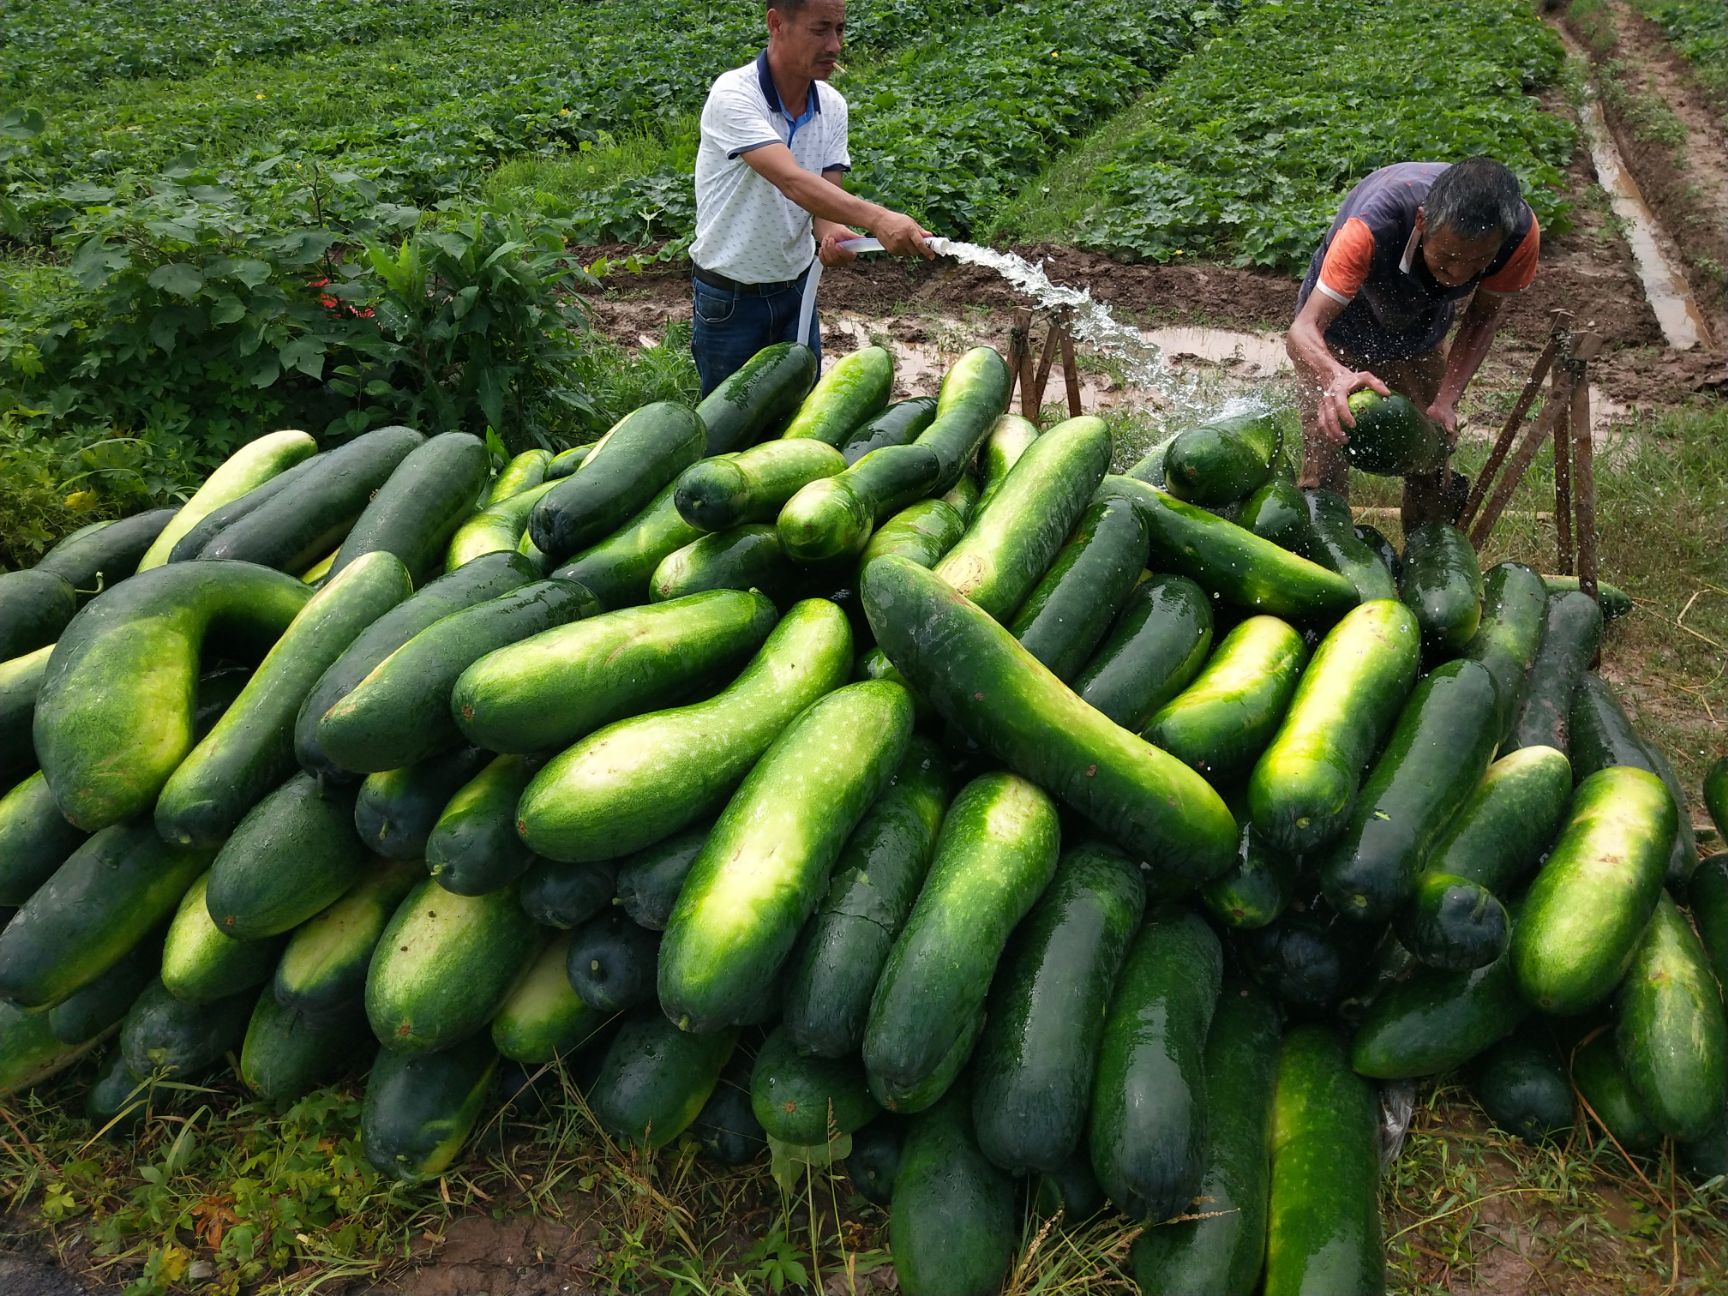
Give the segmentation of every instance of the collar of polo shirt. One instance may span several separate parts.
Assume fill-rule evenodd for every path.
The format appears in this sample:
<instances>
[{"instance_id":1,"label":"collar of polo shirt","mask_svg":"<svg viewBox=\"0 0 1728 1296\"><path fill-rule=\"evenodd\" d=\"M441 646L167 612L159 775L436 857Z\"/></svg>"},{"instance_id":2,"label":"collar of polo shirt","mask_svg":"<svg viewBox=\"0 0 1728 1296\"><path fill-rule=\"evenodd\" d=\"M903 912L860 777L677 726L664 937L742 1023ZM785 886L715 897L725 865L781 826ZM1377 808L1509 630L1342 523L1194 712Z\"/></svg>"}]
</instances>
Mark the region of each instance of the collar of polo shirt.
<instances>
[{"instance_id":1,"label":"collar of polo shirt","mask_svg":"<svg viewBox=\"0 0 1728 1296\"><path fill-rule=\"evenodd\" d=\"M782 103L771 73L766 48L759 53L756 63L759 84L765 99L772 111L786 119L789 125L788 146L800 127L809 122L821 109L817 84L814 80L809 84L805 109L801 114L795 116L787 111Z\"/></svg>"}]
</instances>

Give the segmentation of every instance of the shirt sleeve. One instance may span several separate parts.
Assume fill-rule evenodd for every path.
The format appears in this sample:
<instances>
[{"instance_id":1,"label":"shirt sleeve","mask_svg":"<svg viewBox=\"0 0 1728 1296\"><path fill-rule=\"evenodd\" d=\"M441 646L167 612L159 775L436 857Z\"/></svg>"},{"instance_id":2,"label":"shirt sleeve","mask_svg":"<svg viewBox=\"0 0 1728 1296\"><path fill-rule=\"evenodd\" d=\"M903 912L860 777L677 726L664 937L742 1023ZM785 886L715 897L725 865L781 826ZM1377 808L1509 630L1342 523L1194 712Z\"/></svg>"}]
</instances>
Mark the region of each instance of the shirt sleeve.
<instances>
[{"instance_id":1,"label":"shirt sleeve","mask_svg":"<svg viewBox=\"0 0 1728 1296\"><path fill-rule=\"evenodd\" d=\"M1482 280L1480 287L1493 293L1512 293L1524 290L1534 279L1539 261L1540 233L1538 223L1533 215L1530 228L1507 263L1493 275Z\"/></svg>"},{"instance_id":2,"label":"shirt sleeve","mask_svg":"<svg viewBox=\"0 0 1728 1296\"><path fill-rule=\"evenodd\" d=\"M1318 290L1339 303L1346 304L1359 292L1368 275L1374 250L1374 236L1366 221L1352 216L1334 236L1322 263L1317 281Z\"/></svg>"},{"instance_id":3,"label":"shirt sleeve","mask_svg":"<svg viewBox=\"0 0 1728 1296\"><path fill-rule=\"evenodd\" d=\"M822 166L825 172L834 170L848 171L852 168L849 150L849 108L843 97L834 95L836 101L832 106L824 108L824 113L834 112L832 132L829 140L828 155Z\"/></svg>"},{"instance_id":4,"label":"shirt sleeve","mask_svg":"<svg viewBox=\"0 0 1728 1296\"><path fill-rule=\"evenodd\" d=\"M700 121L701 133L723 152L729 160L753 149L783 141L769 120L766 109L748 97L717 86L709 95L703 109Z\"/></svg>"}]
</instances>

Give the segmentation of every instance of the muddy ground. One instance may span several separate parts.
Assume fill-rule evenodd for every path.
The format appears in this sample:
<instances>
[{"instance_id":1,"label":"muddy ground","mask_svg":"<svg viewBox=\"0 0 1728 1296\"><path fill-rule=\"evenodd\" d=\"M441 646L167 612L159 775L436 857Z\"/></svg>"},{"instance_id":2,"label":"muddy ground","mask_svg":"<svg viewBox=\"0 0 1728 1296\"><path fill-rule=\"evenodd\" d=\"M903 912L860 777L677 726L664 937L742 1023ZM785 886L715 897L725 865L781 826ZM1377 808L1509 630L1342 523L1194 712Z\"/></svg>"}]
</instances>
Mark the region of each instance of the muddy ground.
<instances>
[{"instance_id":1,"label":"muddy ground","mask_svg":"<svg viewBox=\"0 0 1728 1296\"><path fill-rule=\"evenodd\" d=\"M1592 377L1614 401L1628 405L1664 405L1702 389L1728 383L1728 356L1714 350L1668 353L1628 260L1598 211L1580 211L1577 229L1544 243L1544 263L1532 289L1511 299L1500 335L1478 382L1494 387L1521 384L1549 335L1553 309L1570 310L1578 326L1602 335L1606 346ZM1161 325L1198 325L1253 332L1283 331L1293 313L1296 283L1283 275L1225 266L1166 266L1121 264L1098 254L1063 247L1036 245L1009 249L1043 265L1054 282L1087 288L1121 320L1149 328ZM934 320L965 319L975 329L971 341L1006 348L1015 308L1028 304L992 271L943 261L925 264L877 258L826 272L820 293L824 315L871 316L881 335L914 345L928 340ZM612 276L603 295L591 301L594 326L606 335L629 341L658 337L669 322L689 319L690 288L683 271L656 270L628 278ZM1575 166L1588 184L1588 159L1582 157Z\"/></svg>"}]
</instances>

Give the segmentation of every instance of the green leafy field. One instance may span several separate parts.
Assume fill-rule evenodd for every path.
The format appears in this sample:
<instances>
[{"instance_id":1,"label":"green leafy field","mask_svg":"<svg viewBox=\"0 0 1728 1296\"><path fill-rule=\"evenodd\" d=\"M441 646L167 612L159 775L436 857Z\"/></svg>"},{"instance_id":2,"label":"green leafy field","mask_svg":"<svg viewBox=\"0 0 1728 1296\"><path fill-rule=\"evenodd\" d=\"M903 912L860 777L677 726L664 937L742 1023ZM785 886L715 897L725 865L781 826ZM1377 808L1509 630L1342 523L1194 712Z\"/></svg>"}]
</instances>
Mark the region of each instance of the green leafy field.
<instances>
[{"instance_id":1,"label":"green leafy field","mask_svg":"<svg viewBox=\"0 0 1728 1296\"><path fill-rule=\"evenodd\" d=\"M1234 19L1236 0L1197 5L1186 0L1107 0L1085 6L1027 3L974 6L972 17L957 11L902 25L898 42L861 41L849 32L847 66L834 82L848 97L854 169L848 181L851 190L922 219L928 227L952 236L968 236L991 220L1038 169L1159 80L1210 32ZM498 201L535 208L564 220L576 242L686 240L694 229L694 199L688 177L694 165L698 116L695 106L646 130L609 138L574 159L532 158L503 167L487 190Z\"/></svg>"},{"instance_id":2,"label":"green leafy field","mask_svg":"<svg viewBox=\"0 0 1728 1296\"><path fill-rule=\"evenodd\" d=\"M1296 270L1303 266L1345 192L1364 174L1391 161L1493 154L1518 172L1545 227L1565 228L1564 171L1573 146L1572 127L1544 110L1533 94L1556 81L1562 64L1561 47L1527 3L1485 0L1433 5L1411 0L1370 0L1344 5L1324 0L1271 0L1246 6L1241 19L1181 66L1096 143L1061 161L1010 210L991 232L999 236L1074 243L1130 257L1161 262L1184 257Z\"/></svg>"},{"instance_id":3,"label":"green leafy field","mask_svg":"<svg viewBox=\"0 0 1728 1296\"><path fill-rule=\"evenodd\" d=\"M1712 95L1728 127L1728 3L1723 0L1633 0L1633 7L1657 24L1679 51L1694 67L1702 84Z\"/></svg>"},{"instance_id":4,"label":"green leafy field","mask_svg":"<svg viewBox=\"0 0 1728 1296\"><path fill-rule=\"evenodd\" d=\"M186 160L233 172L227 181L270 210L269 161L280 156L330 165L374 179L393 201L428 206L472 195L484 174L506 156L554 154L698 110L713 76L752 57L765 38L757 6L668 0L494 0L453 6L296 0L283 6L218 5L208 23L178 1L132 6L36 1L10 20L15 31L0 54L0 83L16 86L8 117L16 144L0 156L0 229L31 242L51 237L76 210L132 197L158 173ZM994 6L978 0L891 1L857 6L848 42L854 58L884 54L938 25L958 24Z\"/></svg>"},{"instance_id":5,"label":"green leafy field","mask_svg":"<svg viewBox=\"0 0 1728 1296\"><path fill-rule=\"evenodd\" d=\"M390 421L496 431L508 446L565 444L597 436L621 411L584 387L579 293L591 285L566 245L581 238L569 212L482 193L501 161L575 161L623 137L657 137L691 121L714 74L749 59L764 39L759 7L664 0L483 0L448 6L413 0L290 0L280 5L31 1L9 13L0 58L0 466L17 489L0 511L0 555L23 560L78 520L181 494L242 438L285 424L341 435ZM877 0L853 6L849 47L864 62L1001 8L987 0ZM641 222L642 195L630 190L587 231ZM682 159L651 182L688 209L688 162Z\"/></svg>"},{"instance_id":6,"label":"green leafy field","mask_svg":"<svg viewBox=\"0 0 1728 1296\"><path fill-rule=\"evenodd\" d=\"M232 182L269 211L268 173L258 165L280 155L338 165L377 181L392 200L426 206L471 194L481 175L506 154L567 149L659 114L699 105L708 80L749 52L760 18L741 7L710 5L707 15L670 0L613 0L601 4L503 5L504 14L469 10L464 22L441 21L424 11L421 29L388 31L362 44L273 45L254 57L216 63L184 76L159 75L103 82L56 81L58 89L37 94L44 127L5 167L14 232L33 238L59 229L73 210L133 196L162 170L191 155L200 166L232 169Z\"/></svg>"},{"instance_id":7,"label":"green leafy field","mask_svg":"<svg viewBox=\"0 0 1728 1296\"><path fill-rule=\"evenodd\" d=\"M85 92L110 81L158 76L185 77L213 65L232 64L330 46L362 44L393 36L429 34L446 28L462 28L556 8L555 0L281 0L266 7L238 0L201 3L191 0L94 0L71 6L56 0L22 0L9 7L9 28L0 52L0 84L11 90L54 95L57 88Z\"/></svg>"}]
</instances>

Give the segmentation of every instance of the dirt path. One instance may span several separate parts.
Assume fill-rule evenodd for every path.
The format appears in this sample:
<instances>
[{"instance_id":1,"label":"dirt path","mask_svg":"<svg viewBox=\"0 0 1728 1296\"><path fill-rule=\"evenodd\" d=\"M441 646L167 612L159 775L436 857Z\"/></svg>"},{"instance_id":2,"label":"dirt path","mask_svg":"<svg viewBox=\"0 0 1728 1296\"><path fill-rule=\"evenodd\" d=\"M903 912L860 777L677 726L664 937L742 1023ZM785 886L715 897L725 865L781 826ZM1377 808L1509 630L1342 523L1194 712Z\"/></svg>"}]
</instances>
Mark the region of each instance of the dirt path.
<instances>
[{"instance_id":1,"label":"dirt path","mask_svg":"<svg viewBox=\"0 0 1728 1296\"><path fill-rule=\"evenodd\" d=\"M594 1269L592 1241L596 1227L574 1227L546 1218L516 1215L497 1220L486 1214L468 1214L451 1219L435 1237L423 1237L404 1271L389 1283L364 1285L353 1290L349 1296L470 1296L482 1292L492 1296L599 1296L605 1286L590 1279Z\"/></svg>"},{"instance_id":2,"label":"dirt path","mask_svg":"<svg viewBox=\"0 0 1728 1296\"><path fill-rule=\"evenodd\" d=\"M1561 25L1596 59L1603 108L1622 158L1679 254L1692 291L1702 309L1718 351L1728 346L1728 142L1718 113L1660 29L1620 0L1608 0L1582 18L1569 13Z\"/></svg>"}]
</instances>

